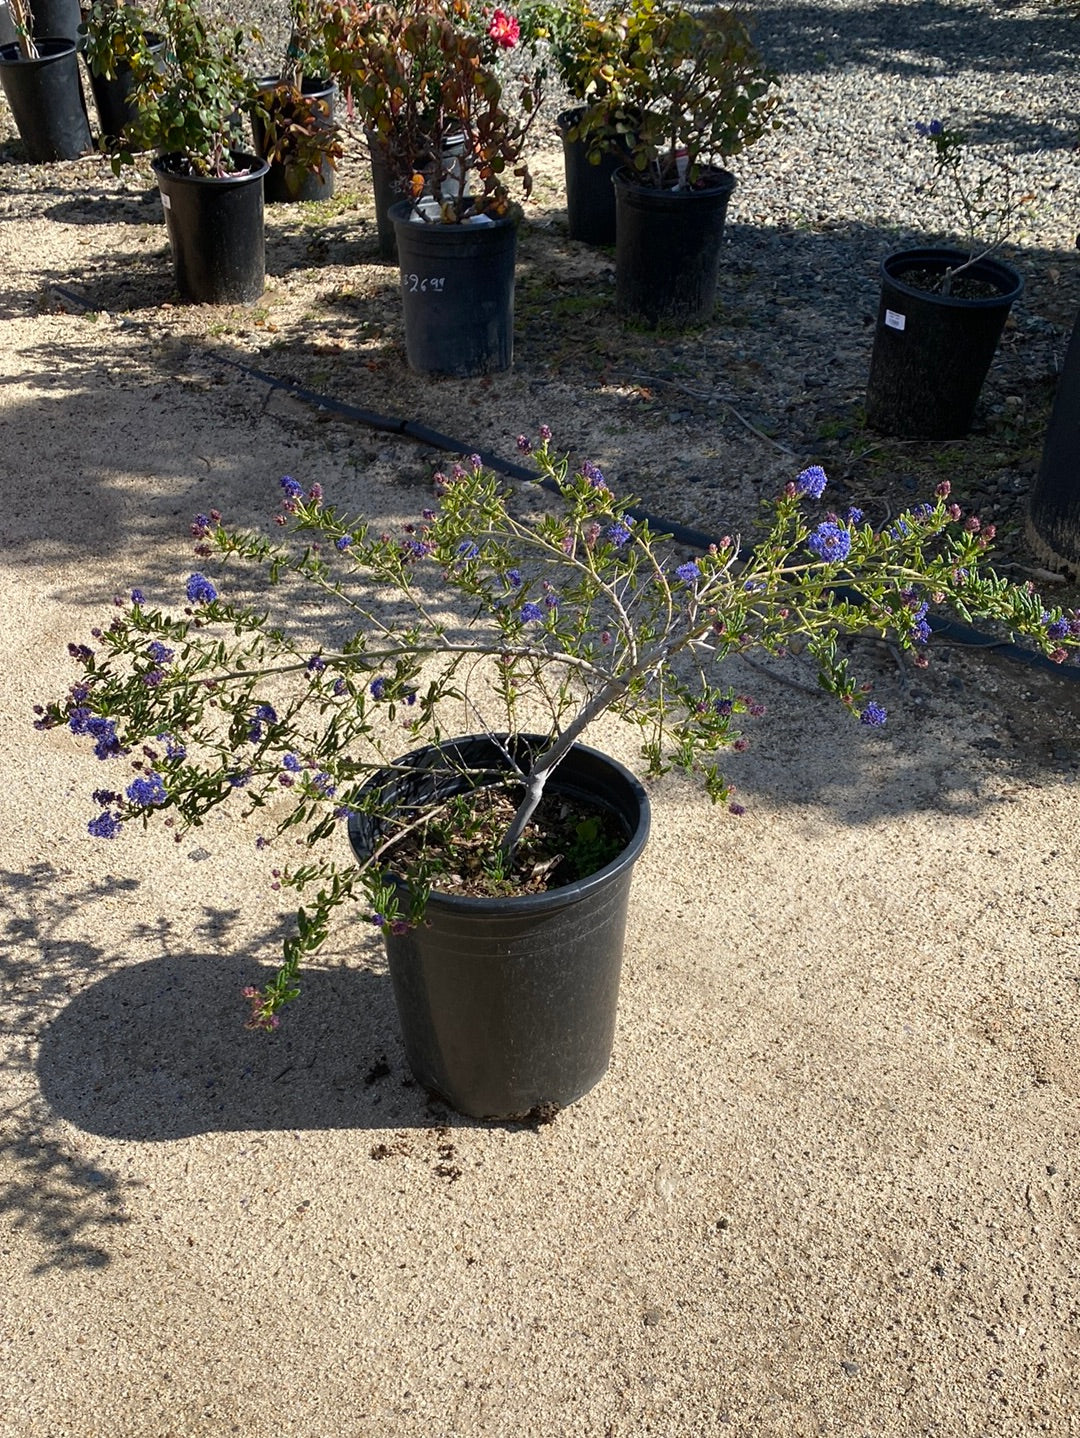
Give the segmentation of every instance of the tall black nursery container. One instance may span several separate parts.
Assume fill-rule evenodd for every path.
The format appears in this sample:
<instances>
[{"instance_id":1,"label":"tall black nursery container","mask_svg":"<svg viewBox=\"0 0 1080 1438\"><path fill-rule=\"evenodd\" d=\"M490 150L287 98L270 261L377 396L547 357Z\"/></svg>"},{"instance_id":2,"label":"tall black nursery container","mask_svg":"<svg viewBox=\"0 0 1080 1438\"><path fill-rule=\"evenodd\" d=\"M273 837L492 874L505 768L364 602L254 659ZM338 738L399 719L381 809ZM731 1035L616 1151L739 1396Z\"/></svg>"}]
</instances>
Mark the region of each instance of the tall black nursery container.
<instances>
[{"instance_id":1,"label":"tall black nursery container","mask_svg":"<svg viewBox=\"0 0 1080 1438\"><path fill-rule=\"evenodd\" d=\"M407 201L392 204L389 214L395 229L403 300L406 351L409 367L419 373L471 377L509 369L513 354L514 296L517 225L508 217L477 223L426 223L412 219L413 208Z\"/></svg>"},{"instance_id":2,"label":"tall black nursery container","mask_svg":"<svg viewBox=\"0 0 1080 1438\"><path fill-rule=\"evenodd\" d=\"M1037 553L1047 560L1075 573L1080 567L1080 318L1077 314L1058 384L1038 474L1031 495L1028 522L1029 536Z\"/></svg>"},{"instance_id":3,"label":"tall black nursery container","mask_svg":"<svg viewBox=\"0 0 1080 1438\"><path fill-rule=\"evenodd\" d=\"M182 156L162 155L152 163L162 198L178 290L184 300L194 303L250 303L263 293L265 256L263 179L269 167L266 161L253 155L233 154L234 172L221 177L190 175L181 172Z\"/></svg>"},{"instance_id":4,"label":"tall black nursery container","mask_svg":"<svg viewBox=\"0 0 1080 1438\"><path fill-rule=\"evenodd\" d=\"M543 893L510 898L474 898L432 892L422 922L403 934L386 937L388 962L408 1062L418 1082L463 1114L480 1119L517 1119L544 1107L565 1107L596 1086L608 1068L613 1041L631 873L647 839L651 812L644 790L628 770L596 750L576 745L548 781L553 793L584 798L614 814L626 834L626 848L603 870L571 884ZM505 762L492 736L472 736L418 751L399 762L414 771L371 781L404 806L476 787L478 778L462 776L462 768L505 774ZM353 816L349 839L362 860L380 840L369 817ZM519 756L544 742L534 736L521 736Z\"/></svg>"},{"instance_id":5,"label":"tall black nursery container","mask_svg":"<svg viewBox=\"0 0 1080 1438\"><path fill-rule=\"evenodd\" d=\"M615 171L628 163L628 153L603 152L596 161L591 159L587 139L571 139L568 133L579 121L585 110L575 109L559 114L556 123L562 140L567 201L568 230L571 238L591 245L614 245L616 241L616 204L612 182Z\"/></svg>"},{"instance_id":6,"label":"tall black nursery container","mask_svg":"<svg viewBox=\"0 0 1080 1438\"><path fill-rule=\"evenodd\" d=\"M264 183L265 202L274 204L325 200L333 197L336 179L335 167L328 159L324 158L317 172L289 161L272 161ZM316 77L302 77L301 95L321 107L321 117L327 129L333 126L336 85L328 79ZM265 126L260 116L253 114L251 121L256 152L265 156L267 143ZM277 75L257 78L256 85L260 91L273 91L281 82Z\"/></svg>"},{"instance_id":7,"label":"tall black nursery container","mask_svg":"<svg viewBox=\"0 0 1080 1438\"><path fill-rule=\"evenodd\" d=\"M129 64L118 59L115 63L115 73L110 77L96 73L92 67L88 67L91 88L99 120L101 138L109 145L115 145L122 139L125 129L136 120L139 111L134 99L134 74ZM165 41L160 35L148 34L145 38L151 54L156 57L164 51Z\"/></svg>"},{"instance_id":8,"label":"tall black nursery container","mask_svg":"<svg viewBox=\"0 0 1080 1438\"><path fill-rule=\"evenodd\" d=\"M630 169L619 169L613 177L616 203L616 309L621 316L654 328L663 323L676 328L707 323L713 313L719 274L721 247L728 203L736 184L735 176L724 170L706 170L694 189L674 190L644 186Z\"/></svg>"},{"instance_id":9,"label":"tall black nursery container","mask_svg":"<svg viewBox=\"0 0 1080 1438\"><path fill-rule=\"evenodd\" d=\"M77 41L82 17L79 0L36 0L32 3L33 23L32 31L35 38L50 37ZM18 35L6 0L0 0L0 46L17 42Z\"/></svg>"},{"instance_id":10,"label":"tall black nursery container","mask_svg":"<svg viewBox=\"0 0 1080 1438\"><path fill-rule=\"evenodd\" d=\"M93 143L80 81L75 40L63 38L42 38L37 41L39 59L25 59L17 43L0 47L0 81L22 141L32 162L43 163L76 158L92 149Z\"/></svg>"},{"instance_id":11,"label":"tall black nursery container","mask_svg":"<svg viewBox=\"0 0 1080 1438\"><path fill-rule=\"evenodd\" d=\"M943 440L961 438L970 430L977 402L1011 306L1023 290L1023 279L1010 267L990 257L976 261L964 274L990 292L974 299L959 293L945 295L912 281L911 276L933 280L968 260L966 252L949 249L927 248L894 252L882 260L880 301L866 399L866 424L881 433L915 439Z\"/></svg>"}]
</instances>

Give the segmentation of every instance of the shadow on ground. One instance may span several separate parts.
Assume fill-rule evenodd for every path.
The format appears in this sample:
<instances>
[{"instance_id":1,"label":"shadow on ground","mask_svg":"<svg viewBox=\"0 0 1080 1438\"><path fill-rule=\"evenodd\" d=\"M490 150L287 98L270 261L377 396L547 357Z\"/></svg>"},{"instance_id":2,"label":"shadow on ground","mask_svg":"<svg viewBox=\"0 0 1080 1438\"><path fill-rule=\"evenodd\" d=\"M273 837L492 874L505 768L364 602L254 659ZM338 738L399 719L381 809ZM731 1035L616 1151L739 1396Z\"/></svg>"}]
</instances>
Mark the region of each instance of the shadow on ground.
<instances>
[{"instance_id":1,"label":"shadow on ground","mask_svg":"<svg viewBox=\"0 0 1080 1438\"><path fill-rule=\"evenodd\" d=\"M266 984L273 971L235 955L177 952L123 968L77 994L53 1020L43 1038L37 1068L41 1091L53 1111L85 1131L124 1140L169 1141L213 1131L357 1129L425 1126L433 1122L427 1096L409 1078L397 1037L398 1024L386 973L367 966L307 970L301 997L274 1034L245 1031L244 986Z\"/></svg>"}]
</instances>

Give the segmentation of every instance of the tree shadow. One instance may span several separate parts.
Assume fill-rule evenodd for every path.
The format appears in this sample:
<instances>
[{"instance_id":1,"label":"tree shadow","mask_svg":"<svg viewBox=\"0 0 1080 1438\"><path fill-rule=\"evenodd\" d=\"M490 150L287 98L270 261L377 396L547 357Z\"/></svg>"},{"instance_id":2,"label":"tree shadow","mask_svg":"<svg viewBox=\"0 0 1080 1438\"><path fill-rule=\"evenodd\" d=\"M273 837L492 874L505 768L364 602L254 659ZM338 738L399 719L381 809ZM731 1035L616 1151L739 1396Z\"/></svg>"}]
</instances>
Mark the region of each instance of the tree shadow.
<instances>
[{"instance_id":1,"label":"tree shadow","mask_svg":"<svg viewBox=\"0 0 1080 1438\"><path fill-rule=\"evenodd\" d=\"M48 1133L51 1117L40 1103L9 1117L0 1140L0 1150L8 1176L0 1184L0 1211L15 1232L32 1237L43 1255L33 1269L36 1274L52 1269L67 1271L105 1268L112 1260L112 1245L130 1219L126 1198L138 1185L76 1155L65 1141Z\"/></svg>"},{"instance_id":2,"label":"tree shadow","mask_svg":"<svg viewBox=\"0 0 1080 1438\"><path fill-rule=\"evenodd\" d=\"M55 1119L36 1091L18 1102L17 1095L33 1066L42 1028L80 986L108 965L106 948L86 937L85 916L102 900L138 886L135 880L104 879L73 887L64 881L70 877L44 861L23 872L7 870L0 873L0 988L3 994L3 1018L5 1089L17 1100L6 1108L0 1141L5 1176L0 1185L0 1209L14 1230L34 1237L45 1256L36 1270L98 1268L110 1262L110 1242L126 1219L126 1196L131 1183L78 1155L57 1129Z\"/></svg>"},{"instance_id":3,"label":"tree shadow","mask_svg":"<svg viewBox=\"0 0 1080 1438\"><path fill-rule=\"evenodd\" d=\"M273 1034L245 1031L242 988L266 983L274 970L240 956L177 952L121 968L75 995L47 1028L36 1067L41 1091L53 1111L85 1131L119 1140L167 1141L220 1131L351 1129L428 1126L433 1122L427 1096L415 1086L404 1063L389 980L379 966L306 969L300 999Z\"/></svg>"},{"instance_id":4,"label":"tree shadow","mask_svg":"<svg viewBox=\"0 0 1080 1438\"><path fill-rule=\"evenodd\" d=\"M284 915L252 937L237 910L205 906L194 931L199 949L179 940L168 917L137 923L105 944L90 938L119 891L137 892L140 882L111 875L84 884L46 861L25 871L0 872L3 913L0 954L7 1090L12 1096L0 1134L0 1214L42 1250L38 1270L99 1268L108 1265L136 1182L79 1152L57 1120L106 1139L155 1142L226 1131L439 1127L450 1120L444 1108L416 1086L405 1065L379 935L359 921L351 928L358 964L308 968L303 976L303 996L272 1035L247 1031L243 986L264 984L274 969L246 956L253 951L273 955L293 921ZM124 955L149 952L151 959L127 963Z\"/></svg>"},{"instance_id":5,"label":"tree shadow","mask_svg":"<svg viewBox=\"0 0 1080 1438\"><path fill-rule=\"evenodd\" d=\"M95 192L86 187L75 193L54 188L62 197L42 212L46 217L62 224L84 226L115 225L152 226L163 229L164 219L157 186L151 186L137 193L127 188L120 193L103 189Z\"/></svg>"},{"instance_id":6,"label":"tree shadow","mask_svg":"<svg viewBox=\"0 0 1080 1438\"><path fill-rule=\"evenodd\" d=\"M1036 14L1024 0L998 0L989 12L973 15L970 8L943 0L928 0L899 4L886 0L860 8L845 7L841 14L829 5L783 0L761 0L754 8L754 35L768 62L782 71L826 72L850 63L864 64L888 75L941 75L960 69L987 72L1022 72L1033 75L1072 74L1076 64L1075 20L1068 4Z\"/></svg>"}]
</instances>

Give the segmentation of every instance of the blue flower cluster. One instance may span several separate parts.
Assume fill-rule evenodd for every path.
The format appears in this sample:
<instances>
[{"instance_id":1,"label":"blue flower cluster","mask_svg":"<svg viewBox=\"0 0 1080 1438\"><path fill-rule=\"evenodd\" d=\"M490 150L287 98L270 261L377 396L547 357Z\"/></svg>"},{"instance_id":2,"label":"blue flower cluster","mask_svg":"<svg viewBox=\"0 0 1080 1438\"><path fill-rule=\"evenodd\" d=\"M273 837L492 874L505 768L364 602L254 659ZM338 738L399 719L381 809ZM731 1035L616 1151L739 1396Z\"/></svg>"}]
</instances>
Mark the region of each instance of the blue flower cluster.
<instances>
[{"instance_id":1,"label":"blue flower cluster","mask_svg":"<svg viewBox=\"0 0 1080 1438\"><path fill-rule=\"evenodd\" d=\"M87 828L89 834L94 837L109 839L114 838L119 832L122 827L122 822L106 810L88 823Z\"/></svg>"},{"instance_id":2,"label":"blue flower cluster","mask_svg":"<svg viewBox=\"0 0 1080 1438\"><path fill-rule=\"evenodd\" d=\"M931 635L931 627L926 617L929 607L926 601L920 603L912 613L911 620L911 636L917 643L926 643Z\"/></svg>"},{"instance_id":3,"label":"blue flower cluster","mask_svg":"<svg viewBox=\"0 0 1080 1438\"><path fill-rule=\"evenodd\" d=\"M807 468L798 475L794 481L796 494L820 500L827 483L827 478L824 471L820 466L815 465Z\"/></svg>"},{"instance_id":4,"label":"blue flower cluster","mask_svg":"<svg viewBox=\"0 0 1080 1438\"><path fill-rule=\"evenodd\" d=\"M262 737L264 725L272 725L277 723L277 716L273 706L267 703L260 703L256 707L249 729L249 738L253 743L259 741Z\"/></svg>"},{"instance_id":5,"label":"blue flower cluster","mask_svg":"<svg viewBox=\"0 0 1080 1438\"><path fill-rule=\"evenodd\" d=\"M676 568L675 573L676 577L685 584L694 584L701 576L701 572L698 564L694 561L689 561Z\"/></svg>"},{"instance_id":6,"label":"blue flower cluster","mask_svg":"<svg viewBox=\"0 0 1080 1438\"><path fill-rule=\"evenodd\" d=\"M812 531L807 540L808 547L819 558L828 562L841 561L848 556L851 546L851 538L846 528L832 521L825 521Z\"/></svg>"},{"instance_id":7,"label":"blue flower cluster","mask_svg":"<svg viewBox=\"0 0 1080 1438\"><path fill-rule=\"evenodd\" d=\"M166 802L168 795L162 778L155 771L145 776L137 778L129 785L126 791L127 797L133 804L147 808L159 806Z\"/></svg>"},{"instance_id":8,"label":"blue flower cluster","mask_svg":"<svg viewBox=\"0 0 1080 1438\"><path fill-rule=\"evenodd\" d=\"M218 597L217 591L212 582L200 573L196 572L189 576L186 585L186 594L189 602L193 604L200 603L212 604Z\"/></svg>"},{"instance_id":9,"label":"blue flower cluster","mask_svg":"<svg viewBox=\"0 0 1080 1438\"><path fill-rule=\"evenodd\" d=\"M1063 617L1053 621L1048 611L1042 614L1042 621L1046 626L1046 631L1049 638L1059 640L1068 636L1073 631L1069 621Z\"/></svg>"},{"instance_id":10,"label":"blue flower cluster","mask_svg":"<svg viewBox=\"0 0 1080 1438\"><path fill-rule=\"evenodd\" d=\"M123 752L116 731L115 721L93 715L90 710L84 707L79 707L71 711L68 722L71 732L76 735L88 735L95 740L95 756L101 760L119 755Z\"/></svg>"},{"instance_id":11,"label":"blue flower cluster","mask_svg":"<svg viewBox=\"0 0 1080 1438\"><path fill-rule=\"evenodd\" d=\"M167 758L174 760L183 760L187 755L186 746L181 742L176 740L168 734L163 733L156 736L158 742L164 744Z\"/></svg>"},{"instance_id":12,"label":"blue flower cluster","mask_svg":"<svg viewBox=\"0 0 1080 1438\"><path fill-rule=\"evenodd\" d=\"M887 718L887 712L884 707L872 700L865 706L860 715L860 723L872 727L879 727L885 725Z\"/></svg>"},{"instance_id":13,"label":"blue flower cluster","mask_svg":"<svg viewBox=\"0 0 1080 1438\"><path fill-rule=\"evenodd\" d=\"M280 485L290 499L295 499L302 498L304 493L302 485L291 476L287 475L281 478Z\"/></svg>"}]
</instances>

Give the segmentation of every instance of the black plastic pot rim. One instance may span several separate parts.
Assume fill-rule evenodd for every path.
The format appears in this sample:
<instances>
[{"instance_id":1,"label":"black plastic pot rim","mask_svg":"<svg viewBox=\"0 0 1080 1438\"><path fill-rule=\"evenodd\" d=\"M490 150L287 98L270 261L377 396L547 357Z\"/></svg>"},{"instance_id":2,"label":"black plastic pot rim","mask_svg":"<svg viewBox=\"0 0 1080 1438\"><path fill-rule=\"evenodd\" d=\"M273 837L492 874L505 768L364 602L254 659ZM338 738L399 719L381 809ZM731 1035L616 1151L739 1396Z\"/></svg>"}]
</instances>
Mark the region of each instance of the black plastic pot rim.
<instances>
[{"instance_id":1,"label":"black plastic pot rim","mask_svg":"<svg viewBox=\"0 0 1080 1438\"><path fill-rule=\"evenodd\" d=\"M612 182L617 189L621 189L641 199L643 203L658 202L674 202L681 205L697 202L712 202L721 196L730 194L736 186L736 176L723 168L713 167L703 167L699 179L708 178L714 182L690 188L667 187L662 188L643 182L636 171L626 166L614 171Z\"/></svg>"},{"instance_id":2,"label":"black plastic pot rim","mask_svg":"<svg viewBox=\"0 0 1080 1438\"><path fill-rule=\"evenodd\" d=\"M572 883L539 893L504 897L452 895L433 888L430 898L438 903L441 910L463 915L489 913L493 907L510 916L522 917L554 911L581 900L602 884L616 870L622 870L636 862L649 836L651 813L647 793L635 775L617 760L590 746L575 744L569 752L581 754L602 762L615 772L631 790L638 805L639 817L636 829L618 855L601 869ZM585 793L584 787L571 781L560 782L561 769L557 768L547 781L553 793ZM429 748L445 748L507 736L472 735L463 736ZM408 884L399 876L388 870L386 878L407 892ZM516 737L526 741L547 742L539 736L523 734ZM352 843L356 819L349 817L349 836ZM589 792L591 801L603 803L603 795ZM391 783L395 771L387 770L388 779ZM354 842L354 853L361 854L361 848Z\"/></svg>"},{"instance_id":3,"label":"black plastic pot rim","mask_svg":"<svg viewBox=\"0 0 1080 1438\"><path fill-rule=\"evenodd\" d=\"M946 295L907 283L903 278L903 272L913 269L936 269L942 271L963 264L969 259L969 252L951 248L927 247L892 252L881 259L880 278L911 297L954 308L997 308L1015 301L1025 287L1023 277L1008 264L989 256L981 257L964 272L971 277L995 285L999 291L998 295L975 298Z\"/></svg>"},{"instance_id":4,"label":"black plastic pot rim","mask_svg":"<svg viewBox=\"0 0 1080 1438\"><path fill-rule=\"evenodd\" d=\"M416 226L426 234L433 233L474 236L479 233L517 227L517 221L513 215L489 216L483 224L468 223L469 217L457 222L414 220L410 217L416 212L411 200L398 200L387 209L388 218L396 225Z\"/></svg>"},{"instance_id":5,"label":"black plastic pot rim","mask_svg":"<svg viewBox=\"0 0 1080 1438\"><path fill-rule=\"evenodd\" d=\"M186 174L174 168L176 162L185 162L187 157L177 152L157 156L151 163L151 167L157 175L166 177L169 181L186 184L219 186L229 184L239 184L262 178L269 170L269 164L265 159L243 152L235 151L230 153L236 169L222 176Z\"/></svg>"},{"instance_id":6,"label":"black plastic pot rim","mask_svg":"<svg viewBox=\"0 0 1080 1438\"><path fill-rule=\"evenodd\" d=\"M334 93L336 89L335 81L323 77L301 77L300 94L305 98L314 99L323 98ZM294 88L290 86L283 86L280 75L254 76L253 83L259 91L271 91L281 88Z\"/></svg>"},{"instance_id":7,"label":"black plastic pot rim","mask_svg":"<svg viewBox=\"0 0 1080 1438\"><path fill-rule=\"evenodd\" d=\"M158 55L165 49L165 36L155 32L143 32L143 38L147 51L153 55ZM76 43L79 51L85 59L85 50L89 36L81 35ZM97 71L88 63L91 75L101 78L102 72ZM118 68L127 61L122 62L116 62Z\"/></svg>"},{"instance_id":8,"label":"black plastic pot rim","mask_svg":"<svg viewBox=\"0 0 1080 1438\"><path fill-rule=\"evenodd\" d=\"M39 52L38 58L29 58L23 55L17 41L0 47L0 66L13 65L39 65L66 57L70 53L77 52L77 42L59 37L35 37L35 44Z\"/></svg>"}]
</instances>

